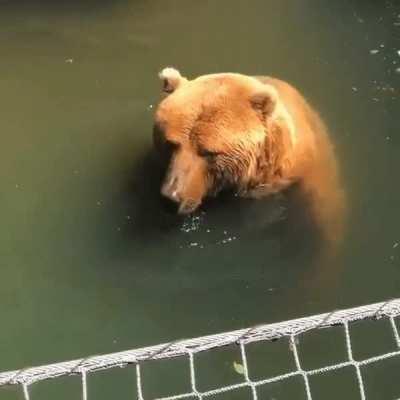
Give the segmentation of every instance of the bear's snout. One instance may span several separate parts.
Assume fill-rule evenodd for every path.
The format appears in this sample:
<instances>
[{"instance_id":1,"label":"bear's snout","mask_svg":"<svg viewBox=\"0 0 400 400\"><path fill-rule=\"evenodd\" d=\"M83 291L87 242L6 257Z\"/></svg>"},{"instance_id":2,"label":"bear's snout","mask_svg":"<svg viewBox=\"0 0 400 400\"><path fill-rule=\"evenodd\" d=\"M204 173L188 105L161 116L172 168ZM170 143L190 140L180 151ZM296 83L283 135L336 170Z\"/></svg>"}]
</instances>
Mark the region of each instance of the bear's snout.
<instances>
[{"instance_id":1,"label":"bear's snout","mask_svg":"<svg viewBox=\"0 0 400 400\"><path fill-rule=\"evenodd\" d=\"M201 200L196 200L192 198L185 196L187 195L180 190L178 177L168 177L163 185L162 184L161 193L164 197L177 204L178 208L178 213L184 215L192 213L199 207Z\"/></svg>"},{"instance_id":2,"label":"bear's snout","mask_svg":"<svg viewBox=\"0 0 400 400\"><path fill-rule=\"evenodd\" d=\"M167 178L163 185L162 184L161 193L162 195L172 201L176 203L180 203L181 199L180 194L178 188L178 181L177 177L167 177Z\"/></svg>"},{"instance_id":3,"label":"bear's snout","mask_svg":"<svg viewBox=\"0 0 400 400\"><path fill-rule=\"evenodd\" d=\"M178 208L178 214L186 215L192 213L197 209L200 204L200 202L191 198L185 199L181 194L176 183L176 180L173 179L163 184L161 191L161 194L168 199L177 204Z\"/></svg>"},{"instance_id":4,"label":"bear's snout","mask_svg":"<svg viewBox=\"0 0 400 400\"><path fill-rule=\"evenodd\" d=\"M206 174L204 162L200 159L181 154L177 154L172 160L161 188L161 195L178 205L178 214L189 214L193 212L199 207L207 193Z\"/></svg>"}]
</instances>

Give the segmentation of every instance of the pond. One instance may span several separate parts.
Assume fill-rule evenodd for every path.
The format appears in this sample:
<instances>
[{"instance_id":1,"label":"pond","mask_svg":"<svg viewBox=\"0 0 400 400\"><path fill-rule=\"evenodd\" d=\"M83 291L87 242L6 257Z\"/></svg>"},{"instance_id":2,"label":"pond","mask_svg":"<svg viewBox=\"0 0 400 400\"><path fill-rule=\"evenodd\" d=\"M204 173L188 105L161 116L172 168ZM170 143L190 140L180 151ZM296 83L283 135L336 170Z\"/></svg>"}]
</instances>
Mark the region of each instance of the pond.
<instances>
[{"instance_id":1,"label":"pond","mask_svg":"<svg viewBox=\"0 0 400 400\"><path fill-rule=\"evenodd\" d=\"M396 0L332 2L315 0L200 2L122 0L74 2L4 1L0 3L1 134L0 161L0 246L1 262L0 297L0 371L203 335L398 297L400 286L400 187L396 171L400 171L399 99L400 77L400 5ZM284 79L298 87L323 116L334 142L349 206L344 236L334 260L315 259L295 245L283 248L278 234L264 231L257 224L264 215L259 205L217 206L180 220L159 209L158 192L152 190L154 172L141 161L152 145L152 115L160 94L159 70L171 64L189 77L216 72L239 72L251 75L269 75ZM112 371L104 380L94 376L91 392L95 399L130 399L134 376L133 370L123 370L124 378ZM73 378L38 385L33 390L32 400L79 398L79 383ZM381 386L369 385L371 399L400 397L390 384L397 374L390 368ZM274 398L301 398L296 389L282 389ZM13 389L0 390L0 399L21 399L21 394ZM323 348L327 358L336 352L335 340ZM368 330L359 340L367 344L376 338ZM160 378L168 386L174 368ZM155 374L148 377L149 387L158 387ZM209 367L209 382L218 374ZM323 399L337 398L337 394L328 392ZM319 383L322 393L326 383Z\"/></svg>"}]
</instances>

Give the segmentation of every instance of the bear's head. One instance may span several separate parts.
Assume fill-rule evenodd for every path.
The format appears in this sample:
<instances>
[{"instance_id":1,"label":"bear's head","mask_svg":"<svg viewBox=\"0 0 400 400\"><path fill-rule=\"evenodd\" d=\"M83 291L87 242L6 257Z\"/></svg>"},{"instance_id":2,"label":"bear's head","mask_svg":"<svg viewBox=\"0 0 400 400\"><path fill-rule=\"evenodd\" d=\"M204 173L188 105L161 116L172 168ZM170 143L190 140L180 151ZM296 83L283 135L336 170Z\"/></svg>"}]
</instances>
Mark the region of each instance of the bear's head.
<instances>
[{"instance_id":1,"label":"bear's head","mask_svg":"<svg viewBox=\"0 0 400 400\"><path fill-rule=\"evenodd\" d=\"M242 192L263 182L266 178L265 174L280 174L277 160L283 152L278 143L272 144L282 121L282 107L279 103L278 94L274 87L249 76L230 73L205 75L192 80L185 79L176 69L166 68L160 73L165 97L160 103L155 113L154 140L155 145L168 164L160 193L178 204L179 214L193 213L207 196L212 196L224 189L231 189L237 192Z\"/></svg>"}]
</instances>

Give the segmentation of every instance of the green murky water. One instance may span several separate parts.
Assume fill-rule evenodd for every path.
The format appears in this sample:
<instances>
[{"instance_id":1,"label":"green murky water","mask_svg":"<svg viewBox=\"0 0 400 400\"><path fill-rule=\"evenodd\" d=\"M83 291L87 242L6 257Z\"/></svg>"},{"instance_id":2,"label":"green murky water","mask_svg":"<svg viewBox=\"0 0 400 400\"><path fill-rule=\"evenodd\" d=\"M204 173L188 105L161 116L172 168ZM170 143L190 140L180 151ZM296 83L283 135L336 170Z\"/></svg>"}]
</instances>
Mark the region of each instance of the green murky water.
<instances>
[{"instance_id":1,"label":"green murky water","mask_svg":"<svg viewBox=\"0 0 400 400\"><path fill-rule=\"evenodd\" d=\"M400 169L399 103L400 73L400 4L396 1L357 1L341 2L309 0L265 1L101 1L78 2L0 1L0 137L0 253L1 257L0 302L0 371L147 345L296 317L400 296L400 186L397 174ZM309 253L287 254L275 232L265 232L256 223L264 218L261 207L221 207L171 225L171 216L161 212L151 190L137 191L132 184L135 180L150 188L152 177L135 167L151 145L152 112L159 93L158 70L171 63L189 77L205 73L229 71L277 76L298 86L318 109L329 126L336 148L350 205L347 234L334 265L319 259L322 278L315 286ZM89 380L90 395L97 400L134 398L135 389L133 368L93 375ZM185 360L145 370L146 395L163 395L187 385ZM399 361L366 369L368 399L400 398L400 386L394 385ZM358 398L353 373L316 379L310 383L317 399ZM204 389L237 378L231 363L239 357L229 352L202 360ZM32 400L79 399L79 379L67 378L34 386ZM319 339L306 351L310 360L323 354L326 362L337 355L342 338L339 334ZM300 380L259 392L262 399L304 399ZM285 369L286 346L281 352L255 351L254 365L269 372L273 365ZM357 335L360 346L378 342L382 335L371 328ZM20 391L1 389L0 399L22 399ZM249 398L249 393L241 392L229 398Z\"/></svg>"}]
</instances>

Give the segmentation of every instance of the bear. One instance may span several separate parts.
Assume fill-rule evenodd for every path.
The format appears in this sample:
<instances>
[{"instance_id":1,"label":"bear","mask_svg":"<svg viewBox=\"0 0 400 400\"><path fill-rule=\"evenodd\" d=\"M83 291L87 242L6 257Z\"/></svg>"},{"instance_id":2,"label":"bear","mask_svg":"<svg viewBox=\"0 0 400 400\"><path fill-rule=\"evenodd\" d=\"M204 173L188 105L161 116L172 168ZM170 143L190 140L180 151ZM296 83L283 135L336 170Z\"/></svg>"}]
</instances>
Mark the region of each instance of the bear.
<instances>
[{"instance_id":1,"label":"bear","mask_svg":"<svg viewBox=\"0 0 400 400\"><path fill-rule=\"evenodd\" d=\"M333 146L323 121L302 94L286 81L266 76L252 76L236 73L219 73L203 75L191 80L185 77L175 68L169 67L162 70L159 75L162 82L163 98L155 109L153 139L160 158L166 162L166 172L160 189L163 196L175 203L179 214L190 214L196 211L207 198L216 196L223 191L231 191L236 196L254 199L262 199L275 195L289 192L295 188L308 203L311 217L328 238L335 240L340 236L345 202L340 182L337 162Z\"/></svg>"}]
</instances>

